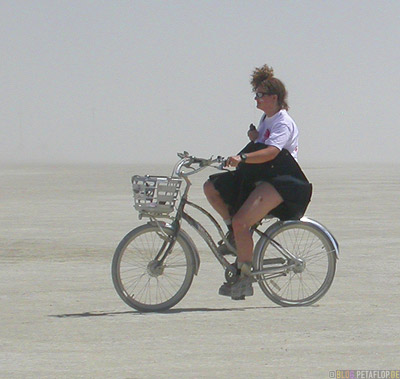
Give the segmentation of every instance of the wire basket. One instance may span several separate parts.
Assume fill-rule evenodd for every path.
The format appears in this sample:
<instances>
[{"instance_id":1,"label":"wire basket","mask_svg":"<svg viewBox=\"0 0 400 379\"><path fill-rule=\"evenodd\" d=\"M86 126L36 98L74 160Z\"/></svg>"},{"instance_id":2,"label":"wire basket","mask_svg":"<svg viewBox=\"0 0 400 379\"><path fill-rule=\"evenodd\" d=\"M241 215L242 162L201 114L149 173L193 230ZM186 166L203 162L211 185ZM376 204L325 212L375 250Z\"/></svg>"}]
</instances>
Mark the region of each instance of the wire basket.
<instances>
[{"instance_id":1,"label":"wire basket","mask_svg":"<svg viewBox=\"0 0 400 379\"><path fill-rule=\"evenodd\" d=\"M163 176L142 176L136 175L132 177L132 184L134 199L134 207L142 215L156 216L161 217L166 216L174 210L175 203L177 199L181 185L182 180L178 178L174 178Z\"/></svg>"}]
</instances>

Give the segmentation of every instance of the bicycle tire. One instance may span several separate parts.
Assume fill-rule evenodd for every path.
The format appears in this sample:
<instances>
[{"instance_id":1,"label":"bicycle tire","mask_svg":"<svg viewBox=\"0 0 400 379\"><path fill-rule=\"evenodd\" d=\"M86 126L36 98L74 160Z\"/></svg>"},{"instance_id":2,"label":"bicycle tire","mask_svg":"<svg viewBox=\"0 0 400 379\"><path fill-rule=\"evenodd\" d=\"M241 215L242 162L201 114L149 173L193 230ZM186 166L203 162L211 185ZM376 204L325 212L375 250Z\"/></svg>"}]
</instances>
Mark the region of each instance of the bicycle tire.
<instances>
[{"instance_id":1,"label":"bicycle tire","mask_svg":"<svg viewBox=\"0 0 400 379\"><path fill-rule=\"evenodd\" d=\"M174 306L185 296L191 285L195 272L195 257L185 238L179 232L175 245L158 273L153 272L150 267L162 245L166 240L165 235L171 235L171 228L154 225L149 223L132 230L120 242L114 254L112 264L112 278L114 286L118 294L127 305L141 312L159 312L164 311Z\"/></svg>"},{"instance_id":2,"label":"bicycle tire","mask_svg":"<svg viewBox=\"0 0 400 379\"><path fill-rule=\"evenodd\" d=\"M304 270L298 273L293 270L287 270L286 275L279 276L268 279L268 275L260 274L257 278L261 289L267 297L275 303L282 306L304 306L313 304L322 298L328 291L333 281L336 269L336 251L331 239L321 229L310 223L302 221L281 222L281 226L272 231L270 238L277 242L305 263ZM261 246L255 254L254 263L256 270L261 270L272 265L281 265L282 256L267 237L262 237Z\"/></svg>"}]
</instances>

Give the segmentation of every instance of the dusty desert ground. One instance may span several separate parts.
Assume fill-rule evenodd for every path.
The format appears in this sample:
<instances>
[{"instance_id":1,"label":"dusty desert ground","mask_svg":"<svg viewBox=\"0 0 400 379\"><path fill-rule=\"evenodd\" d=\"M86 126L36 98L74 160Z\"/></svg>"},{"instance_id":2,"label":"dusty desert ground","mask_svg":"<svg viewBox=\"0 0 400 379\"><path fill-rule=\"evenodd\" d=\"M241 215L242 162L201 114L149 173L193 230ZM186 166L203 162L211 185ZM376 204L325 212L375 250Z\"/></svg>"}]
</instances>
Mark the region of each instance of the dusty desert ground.
<instances>
[{"instance_id":1,"label":"dusty desert ground","mask_svg":"<svg viewBox=\"0 0 400 379\"><path fill-rule=\"evenodd\" d=\"M114 248L127 232L141 223L132 207L130 180L131 174L169 174L170 167L121 166L1 166L0 171L0 326L0 378L325 378L333 377L335 370L365 369L400 369L400 243L399 166L343 165L304 167L314 186L314 198L306 214L328 226L340 243L341 254L334 283L327 295L314 306L299 308L282 308L269 301L256 286L254 297L238 302L219 296L216 291L223 280L223 272L205 245L188 226L184 227L198 243L202 261L199 273L186 297L176 307L163 314L142 314L126 306L117 295L111 282L110 267ZM200 186L206 175L201 175L195 180L192 197L205 205Z\"/></svg>"}]
</instances>

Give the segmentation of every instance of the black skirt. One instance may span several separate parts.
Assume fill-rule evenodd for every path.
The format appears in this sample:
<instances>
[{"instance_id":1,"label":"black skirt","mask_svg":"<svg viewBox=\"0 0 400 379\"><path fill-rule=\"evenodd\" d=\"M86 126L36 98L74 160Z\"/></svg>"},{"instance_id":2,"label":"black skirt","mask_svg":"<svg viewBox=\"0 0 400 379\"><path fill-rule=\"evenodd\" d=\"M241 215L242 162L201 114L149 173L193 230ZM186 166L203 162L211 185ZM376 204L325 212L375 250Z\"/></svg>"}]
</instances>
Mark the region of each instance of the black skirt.
<instances>
[{"instance_id":1,"label":"black skirt","mask_svg":"<svg viewBox=\"0 0 400 379\"><path fill-rule=\"evenodd\" d=\"M274 160L261 164L240 164L236 170L219 174L211 175L209 179L220 194L225 203L229 205L231 214L234 215L240 208L254 189L257 183L263 181L271 183L284 200L281 204L270 212L270 214L282 220L299 219L303 216L311 199L312 191L312 186L295 160L287 150L283 149ZM266 145L250 143L244 150L248 152L258 150Z\"/></svg>"}]
</instances>

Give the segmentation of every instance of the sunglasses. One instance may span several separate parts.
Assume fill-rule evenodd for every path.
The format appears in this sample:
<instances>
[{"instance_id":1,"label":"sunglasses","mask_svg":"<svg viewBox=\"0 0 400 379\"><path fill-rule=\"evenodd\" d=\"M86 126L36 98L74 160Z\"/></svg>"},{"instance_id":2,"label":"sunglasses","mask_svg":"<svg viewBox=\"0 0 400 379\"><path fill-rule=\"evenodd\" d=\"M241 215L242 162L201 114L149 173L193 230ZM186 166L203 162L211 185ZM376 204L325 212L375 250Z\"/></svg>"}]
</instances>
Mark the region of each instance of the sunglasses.
<instances>
[{"instance_id":1,"label":"sunglasses","mask_svg":"<svg viewBox=\"0 0 400 379\"><path fill-rule=\"evenodd\" d=\"M255 97L259 99L265 96L269 95L269 93L260 92L256 92L255 95Z\"/></svg>"}]
</instances>

